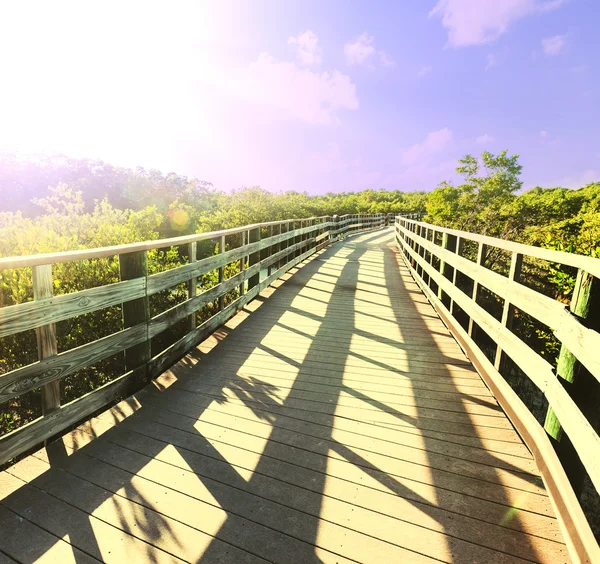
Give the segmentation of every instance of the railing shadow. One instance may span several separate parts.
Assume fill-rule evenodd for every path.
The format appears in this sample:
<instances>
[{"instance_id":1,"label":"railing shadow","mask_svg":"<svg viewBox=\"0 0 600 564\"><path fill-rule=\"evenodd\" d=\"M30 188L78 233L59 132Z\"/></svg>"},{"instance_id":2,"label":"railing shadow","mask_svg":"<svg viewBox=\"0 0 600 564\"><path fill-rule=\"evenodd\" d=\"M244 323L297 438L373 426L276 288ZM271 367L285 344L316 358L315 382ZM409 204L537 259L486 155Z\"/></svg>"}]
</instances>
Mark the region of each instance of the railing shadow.
<instances>
[{"instance_id":1,"label":"railing shadow","mask_svg":"<svg viewBox=\"0 0 600 564\"><path fill-rule=\"evenodd\" d=\"M431 332L422 316L423 302L389 243L390 229L353 238L322 253L267 298L258 298L248 318L232 330L222 329L220 342L207 353L199 347L152 388L136 394L130 402L136 412L116 424L101 418L78 439L68 436L8 471L29 484L8 495L1 503L78 549L73 555L78 562L136 557L149 562L172 560L173 555L191 562L320 562L326 560L408 561L422 557L433 538L435 557L445 561L480 561L499 552L498 561L511 561L512 556L533 560L541 559L528 535L512 533L521 527L520 515L540 485L538 478L509 463L510 457L496 456L479 433L489 431L473 406L494 412L490 401L457 389L452 370L462 364L444 354L436 340L444 332ZM334 483L390 503L385 515L336 498ZM369 531L355 531L341 512L349 507L381 524L383 543ZM295 308L294 301L319 277L318 314ZM371 292L388 300L393 316L364 315L360 310L382 302L355 301ZM370 291L360 265L368 260L370 270L383 272L385 283ZM431 407L436 387L459 399L442 409ZM407 389L404 398L383 397L373 391L400 383ZM356 336L373 341L373 353L355 351L352 339ZM381 346L404 352L401 361L377 358ZM401 512L410 506L427 517L415 526ZM344 360L329 363L323 343L333 341L336 355ZM393 321L398 333L382 333L375 324ZM40 507L51 507L56 519L45 518ZM363 256L374 249L384 257L382 261ZM369 371L377 372L376 384L369 388ZM513 498L507 496L504 482L512 483ZM411 335L418 335L419 348L411 347ZM423 348L435 361L423 359ZM347 429L355 429L356 445Z\"/></svg>"}]
</instances>

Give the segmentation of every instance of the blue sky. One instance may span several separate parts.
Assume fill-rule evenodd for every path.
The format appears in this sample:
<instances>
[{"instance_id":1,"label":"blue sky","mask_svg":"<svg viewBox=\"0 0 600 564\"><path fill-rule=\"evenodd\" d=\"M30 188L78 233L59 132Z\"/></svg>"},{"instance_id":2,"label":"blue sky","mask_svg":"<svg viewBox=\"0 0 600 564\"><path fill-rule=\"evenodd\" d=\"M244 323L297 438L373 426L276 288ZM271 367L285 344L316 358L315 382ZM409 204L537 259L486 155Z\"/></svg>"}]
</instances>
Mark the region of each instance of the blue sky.
<instances>
[{"instance_id":1,"label":"blue sky","mask_svg":"<svg viewBox=\"0 0 600 564\"><path fill-rule=\"evenodd\" d=\"M378 188L408 190L431 189L444 179L453 179L457 159L464 154L505 149L522 156L524 186L577 186L600 179L600 72L598 67L600 4L595 0L405 0L400 2L270 1L234 2L106 2L95 4L77 2L3 3L0 8L0 150L63 153L71 156L99 158L117 165L153 168L199 177L224 190L258 184L270 190L306 190L313 193Z\"/></svg>"}]
</instances>

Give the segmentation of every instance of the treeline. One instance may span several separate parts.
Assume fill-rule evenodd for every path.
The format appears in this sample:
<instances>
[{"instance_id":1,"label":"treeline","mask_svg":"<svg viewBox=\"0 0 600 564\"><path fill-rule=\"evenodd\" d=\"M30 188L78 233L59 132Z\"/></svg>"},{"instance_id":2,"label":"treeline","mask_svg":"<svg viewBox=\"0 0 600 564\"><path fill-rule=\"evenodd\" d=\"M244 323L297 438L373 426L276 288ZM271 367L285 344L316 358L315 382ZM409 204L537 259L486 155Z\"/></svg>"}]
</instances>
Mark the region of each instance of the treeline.
<instances>
[{"instance_id":1,"label":"treeline","mask_svg":"<svg viewBox=\"0 0 600 564\"><path fill-rule=\"evenodd\" d=\"M224 193L213 188L210 183L171 173L114 167L100 161L70 159L65 157L37 157L26 160L12 155L0 155L0 257L99 247L220 229L271 220L355 213L422 213L432 223L558 249L600 256L600 183L592 183L578 190L536 188L522 194L518 156L503 152L497 155L485 153L479 158L468 156L461 160L457 170L462 180L454 186L445 182L431 192L368 190L356 193L332 193L315 196L297 192L271 193L255 186ZM119 281L119 270L116 258L59 264L54 267L55 295ZM121 309L109 308L57 325L59 351L68 350L122 329ZM63 404L121 374L124 366L121 354L62 381ZM35 333L31 331L0 339L0 375L38 360ZM0 307L32 300L31 269L0 271ZM573 286L574 273L551 265L532 265L531 270L538 286L551 296L567 301ZM39 397L33 391L0 408L0 434L39 416ZM524 323L524 339L536 349L555 358L556 346L547 329ZM187 259L177 248L149 252L149 272L158 272L183 264ZM152 297L152 315L169 309L186 298L186 289L182 287ZM153 346L158 352L179 337L177 328L165 333ZM202 277L198 292L211 287L217 280L216 274ZM204 257L216 252L216 243L204 242L199 251ZM501 269L507 257L491 257ZM232 264L231 275L240 265Z\"/></svg>"}]
</instances>

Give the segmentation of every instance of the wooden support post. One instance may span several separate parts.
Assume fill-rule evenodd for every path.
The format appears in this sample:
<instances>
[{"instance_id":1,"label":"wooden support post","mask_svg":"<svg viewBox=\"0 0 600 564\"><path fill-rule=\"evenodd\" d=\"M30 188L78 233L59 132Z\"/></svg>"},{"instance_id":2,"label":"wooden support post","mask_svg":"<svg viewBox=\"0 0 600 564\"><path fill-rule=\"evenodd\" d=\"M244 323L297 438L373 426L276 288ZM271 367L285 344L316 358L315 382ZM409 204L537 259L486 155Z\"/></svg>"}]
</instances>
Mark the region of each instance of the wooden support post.
<instances>
[{"instance_id":1,"label":"wooden support post","mask_svg":"<svg viewBox=\"0 0 600 564\"><path fill-rule=\"evenodd\" d=\"M445 232L442 235L442 242L441 247L449 251L454 252L456 248L458 237L455 235L450 235ZM449 279L450 270L452 270L452 276L454 276L455 269L451 266L446 264L445 261L440 260L440 272L445 278ZM441 301L443 297L443 292L440 286L438 289L438 297Z\"/></svg>"},{"instance_id":2,"label":"wooden support post","mask_svg":"<svg viewBox=\"0 0 600 564\"><path fill-rule=\"evenodd\" d=\"M461 237L457 236L456 241L456 246L455 251L457 255L461 256L463 251L464 241ZM452 280L453 286L456 287L457 283L458 269L454 268L453 276ZM450 306L450 312L453 316L455 308L455 303L453 299L451 299Z\"/></svg>"},{"instance_id":3,"label":"wooden support post","mask_svg":"<svg viewBox=\"0 0 600 564\"><path fill-rule=\"evenodd\" d=\"M487 252L487 246L482 243L478 243L477 265L484 265L485 263ZM475 303L477 302L478 288L479 284L474 279L472 295L472 299ZM469 318L468 335L473 338L474 322L473 318Z\"/></svg>"},{"instance_id":4,"label":"wooden support post","mask_svg":"<svg viewBox=\"0 0 600 564\"><path fill-rule=\"evenodd\" d=\"M246 257L245 255L240 258L240 272L243 272L245 269L246 261ZM243 279L239 287L239 292L240 296L243 296L245 292L245 284L247 283ZM246 231L241 231L241 245L242 247L246 245Z\"/></svg>"},{"instance_id":5,"label":"wooden support post","mask_svg":"<svg viewBox=\"0 0 600 564\"><path fill-rule=\"evenodd\" d=\"M147 251L136 252L119 255L120 273L120 277L122 281L144 277L148 276ZM123 303L123 323L125 328L148 322L150 318L149 300L147 296ZM126 370L129 371L142 367L141 372L146 380L149 378L149 373L147 368L147 364L151 357L150 339L146 341L130 348L125 351L125 362Z\"/></svg>"},{"instance_id":6,"label":"wooden support post","mask_svg":"<svg viewBox=\"0 0 600 564\"><path fill-rule=\"evenodd\" d=\"M508 277L510 281L519 282L521 274L523 255L519 253L512 252L511 263ZM514 308L507 298L504 300L503 310L501 323L510 330L512 327L514 316ZM503 360L503 353L501 348L497 345L494 367L500 372L502 372Z\"/></svg>"},{"instance_id":7,"label":"wooden support post","mask_svg":"<svg viewBox=\"0 0 600 564\"><path fill-rule=\"evenodd\" d=\"M249 243L253 243L261 241L261 229L262 228L258 227L249 231ZM258 251L249 255L249 267L260 263L261 257L260 251ZM249 290L258 285L260 281L260 272L258 272L249 279L248 288Z\"/></svg>"},{"instance_id":8,"label":"wooden support post","mask_svg":"<svg viewBox=\"0 0 600 564\"><path fill-rule=\"evenodd\" d=\"M273 246L269 246L268 249L268 257L270 257L273 253ZM272 264L269 264L268 269L268 274L266 275L270 276L272 273ZM272 224L270 227L270 237L274 236L273 235L274 227Z\"/></svg>"},{"instance_id":9,"label":"wooden support post","mask_svg":"<svg viewBox=\"0 0 600 564\"><path fill-rule=\"evenodd\" d=\"M41 265L32 267L33 295L35 300L41 300L51 298L53 294L52 265ZM38 352L38 358L41 360L57 354L56 325L53 323L36 328L36 332ZM50 413L60 407L60 380L56 380L41 387L41 400L42 414L45 415Z\"/></svg>"},{"instance_id":10,"label":"wooden support post","mask_svg":"<svg viewBox=\"0 0 600 564\"><path fill-rule=\"evenodd\" d=\"M192 263L197 261L197 242L193 242L188 244L188 262ZM188 283L188 299L194 298L197 294L197 278L193 277ZM192 313L189 318L189 329L192 330L196 328L196 313Z\"/></svg>"},{"instance_id":11,"label":"wooden support post","mask_svg":"<svg viewBox=\"0 0 600 564\"><path fill-rule=\"evenodd\" d=\"M219 242L219 253L221 254L225 252L225 235L221 235ZM225 295L221 295L219 298L219 311L222 311L224 308ZM224 280L224 265L219 268L219 283L222 283Z\"/></svg>"},{"instance_id":12,"label":"wooden support post","mask_svg":"<svg viewBox=\"0 0 600 564\"><path fill-rule=\"evenodd\" d=\"M566 347L562 345L559 356L557 368L557 374L561 382L584 416L589 421L596 421L600 399L600 385L593 375L588 371ZM580 269L578 272L570 306L571 313L579 318L583 325L600 332L600 280ZM559 458L576 494L580 494L585 474L584 468L568 436L564 435L562 427L553 410L549 407L547 413L544 428L552 439Z\"/></svg>"}]
</instances>

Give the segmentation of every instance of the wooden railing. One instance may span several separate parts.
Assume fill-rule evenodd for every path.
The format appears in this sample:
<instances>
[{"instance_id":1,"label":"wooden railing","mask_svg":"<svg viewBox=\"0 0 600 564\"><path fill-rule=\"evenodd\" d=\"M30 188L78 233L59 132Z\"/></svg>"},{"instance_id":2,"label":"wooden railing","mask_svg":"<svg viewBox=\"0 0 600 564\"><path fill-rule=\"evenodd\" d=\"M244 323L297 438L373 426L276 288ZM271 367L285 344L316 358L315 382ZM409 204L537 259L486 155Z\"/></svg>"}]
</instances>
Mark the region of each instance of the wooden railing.
<instances>
[{"instance_id":1,"label":"wooden railing","mask_svg":"<svg viewBox=\"0 0 600 564\"><path fill-rule=\"evenodd\" d=\"M333 241L359 231L380 227L389 221L385 214L372 215L353 215L274 221L225 230L103 248L0 259L0 273L8 269L32 269L33 301L0 308L0 338L30 330L36 330L39 361L0 375L0 405L41 386L42 417L0 437L0 465L56 435L119 398L130 393L164 371L225 322L281 275ZM122 330L72 349L57 354L56 323L112 306L122 306ZM118 257L120 281L112 284L54 296L53 264L103 258ZM60 379L124 351L126 372L105 385L65 405L60 404ZM188 260L187 264L161 272L148 275L148 250L174 247ZM183 283L187 284L187 300L154 316L150 315L149 297ZM189 328L185 335L156 355L151 355L151 339L184 320L189 320ZM218 270L218 284L199 294L197 280L201 275ZM209 240L218 243L218 253L198 260L197 243ZM217 303L216 313L197 326L196 312L212 303ZM225 267L236 262L237 273L225 280ZM232 301L226 305L224 297L233 295Z\"/></svg>"},{"instance_id":2,"label":"wooden railing","mask_svg":"<svg viewBox=\"0 0 600 564\"><path fill-rule=\"evenodd\" d=\"M596 490L600 493L600 438L590 422L597 423L600 404L600 259L525 245L424 223L408 217L397 217L395 221L396 240L406 263L421 288L474 364L535 456L548 489L565 525L565 536L582 560L598 561L598 548L578 501L586 472ZM578 270L575 288L569 307L533 288L523 276L524 262L538 261L543 265L564 265ZM540 323L560 342L560 353L556 367L527 344L512 330L515 317L523 314ZM542 393L549 405L543 427L506 380L511 365L506 359L511 360ZM496 267L501 255L507 267L500 273ZM498 305L497 312L489 307L490 302Z\"/></svg>"}]
</instances>

